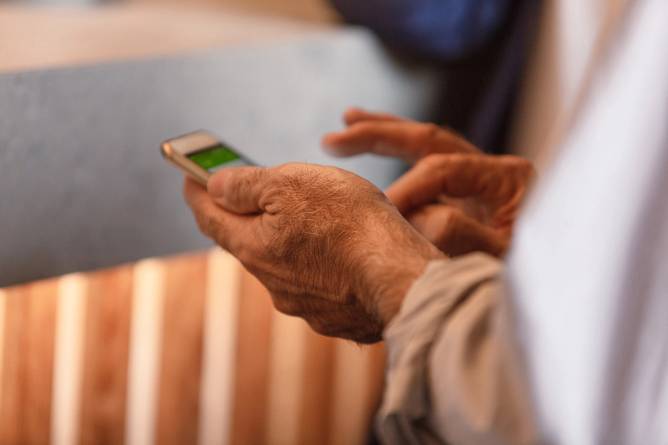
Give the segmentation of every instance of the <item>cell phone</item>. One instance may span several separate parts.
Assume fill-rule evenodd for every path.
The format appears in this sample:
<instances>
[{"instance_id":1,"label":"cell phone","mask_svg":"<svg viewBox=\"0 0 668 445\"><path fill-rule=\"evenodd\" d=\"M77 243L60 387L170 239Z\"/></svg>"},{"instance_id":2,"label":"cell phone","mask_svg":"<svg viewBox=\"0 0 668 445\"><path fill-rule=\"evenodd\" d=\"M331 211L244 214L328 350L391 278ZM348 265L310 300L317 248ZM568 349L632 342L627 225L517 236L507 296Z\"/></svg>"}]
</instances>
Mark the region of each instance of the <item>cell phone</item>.
<instances>
[{"instance_id":1,"label":"cell phone","mask_svg":"<svg viewBox=\"0 0 668 445\"><path fill-rule=\"evenodd\" d=\"M210 176L220 169L239 166L257 165L207 131L200 130L164 141L161 145L161 152L164 158L205 187Z\"/></svg>"}]
</instances>

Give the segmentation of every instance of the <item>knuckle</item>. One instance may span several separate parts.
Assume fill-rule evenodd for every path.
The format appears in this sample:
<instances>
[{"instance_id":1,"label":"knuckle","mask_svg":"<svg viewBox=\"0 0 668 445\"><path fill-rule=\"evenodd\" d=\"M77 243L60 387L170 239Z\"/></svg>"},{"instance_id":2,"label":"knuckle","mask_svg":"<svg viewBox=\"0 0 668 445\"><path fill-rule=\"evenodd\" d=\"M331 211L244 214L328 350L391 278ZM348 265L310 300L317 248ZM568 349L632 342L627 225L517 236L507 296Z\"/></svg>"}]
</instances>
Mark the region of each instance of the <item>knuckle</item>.
<instances>
[{"instance_id":1,"label":"knuckle","mask_svg":"<svg viewBox=\"0 0 668 445\"><path fill-rule=\"evenodd\" d=\"M456 155L438 154L429 154L420 160L418 165L422 169L428 172L437 170L441 168L448 163L448 161L451 157Z\"/></svg>"},{"instance_id":2,"label":"knuckle","mask_svg":"<svg viewBox=\"0 0 668 445\"><path fill-rule=\"evenodd\" d=\"M505 168L502 167L503 170L525 180L528 180L536 175L536 171L532 162L522 157L511 155L505 155L497 159L491 158L492 163L493 162L497 161L499 166L505 166Z\"/></svg>"},{"instance_id":3,"label":"knuckle","mask_svg":"<svg viewBox=\"0 0 668 445\"><path fill-rule=\"evenodd\" d=\"M457 212L452 209L448 209L442 213L441 226L443 231L447 232L452 230L456 226L457 220Z\"/></svg>"},{"instance_id":4,"label":"knuckle","mask_svg":"<svg viewBox=\"0 0 668 445\"><path fill-rule=\"evenodd\" d=\"M304 169L304 165L300 163L294 162L289 162L277 166L273 168L273 171L280 177L284 180L294 177L298 177L302 174Z\"/></svg>"},{"instance_id":5,"label":"knuckle","mask_svg":"<svg viewBox=\"0 0 668 445\"><path fill-rule=\"evenodd\" d=\"M382 130L382 126L380 126L378 122L374 121L362 121L355 124L355 130L354 134L356 138L363 138L369 136L377 136Z\"/></svg>"},{"instance_id":6,"label":"knuckle","mask_svg":"<svg viewBox=\"0 0 668 445\"><path fill-rule=\"evenodd\" d=\"M434 153L426 156L421 160L419 165L426 171L431 172L447 170L447 171L462 170L474 166L476 162L479 162L481 156L462 153Z\"/></svg>"},{"instance_id":7,"label":"knuckle","mask_svg":"<svg viewBox=\"0 0 668 445\"><path fill-rule=\"evenodd\" d=\"M493 157L489 156L492 160L496 159L509 166L510 167L518 169L532 169L533 167L532 163L528 160L522 157L513 155L502 155L504 156Z\"/></svg>"},{"instance_id":8,"label":"knuckle","mask_svg":"<svg viewBox=\"0 0 668 445\"><path fill-rule=\"evenodd\" d=\"M518 166L521 171L527 176L532 176L536 174L536 171L534 166L533 163L526 159L518 157Z\"/></svg>"},{"instance_id":9,"label":"knuckle","mask_svg":"<svg viewBox=\"0 0 668 445\"><path fill-rule=\"evenodd\" d=\"M263 169L255 168L251 170L239 175L236 181L234 181L229 192L233 194L235 198L239 198L248 193L248 191L254 187L262 181L264 173Z\"/></svg>"},{"instance_id":10,"label":"knuckle","mask_svg":"<svg viewBox=\"0 0 668 445\"><path fill-rule=\"evenodd\" d=\"M240 175L236 181L232 185L230 192L234 198L238 198L242 196L250 188L251 188L257 175L254 173L244 175Z\"/></svg>"},{"instance_id":11,"label":"knuckle","mask_svg":"<svg viewBox=\"0 0 668 445\"><path fill-rule=\"evenodd\" d=\"M435 140L438 135L442 130L438 125L431 123L420 123L416 129L416 139L422 143L429 143Z\"/></svg>"},{"instance_id":12,"label":"knuckle","mask_svg":"<svg viewBox=\"0 0 668 445\"><path fill-rule=\"evenodd\" d=\"M289 163L276 167L275 174L270 184L274 190L279 191L283 200L290 200L295 198L297 193L303 191L308 188L309 183L313 175L308 168L302 164L296 163Z\"/></svg>"},{"instance_id":13,"label":"knuckle","mask_svg":"<svg viewBox=\"0 0 668 445\"><path fill-rule=\"evenodd\" d=\"M437 230L435 231L434 238L440 242L443 242L452 237L455 236L459 225L460 215L459 211L453 208L447 208L442 211Z\"/></svg>"}]
</instances>

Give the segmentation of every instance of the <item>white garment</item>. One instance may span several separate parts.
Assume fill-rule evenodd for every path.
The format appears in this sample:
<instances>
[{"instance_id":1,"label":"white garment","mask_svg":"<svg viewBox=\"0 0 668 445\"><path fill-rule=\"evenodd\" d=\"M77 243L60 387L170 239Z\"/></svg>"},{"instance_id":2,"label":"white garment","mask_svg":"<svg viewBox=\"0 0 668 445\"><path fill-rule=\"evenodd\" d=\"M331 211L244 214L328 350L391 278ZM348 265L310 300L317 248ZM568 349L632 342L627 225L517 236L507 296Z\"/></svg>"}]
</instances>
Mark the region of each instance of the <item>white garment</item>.
<instances>
[{"instance_id":1,"label":"white garment","mask_svg":"<svg viewBox=\"0 0 668 445\"><path fill-rule=\"evenodd\" d=\"M549 163L551 142L562 135L560 124L572 114L580 93L587 80L601 42L606 39L606 31L615 27L618 19L632 0L541 0L542 13L527 72L524 75L522 91L512 133L512 145L514 151L534 161L541 173Z\"/></svg>"},{"instance_id":2,"label":"white garment","mask_svg":"<svg viewBox=\"0 0 668 445\"><path fill-rule=\"evenodd\" d=\"M385 332L390 358L386 395L379 419L380 433L387 443L458 443L641 444L668 444L668 2L664 0L637 0L612 38L611 52L604 58L552 169L542 179L520 221L505 271L499 262L482 254L433 263L409 291L401 311Z\"/></svg>"}]
</instances>

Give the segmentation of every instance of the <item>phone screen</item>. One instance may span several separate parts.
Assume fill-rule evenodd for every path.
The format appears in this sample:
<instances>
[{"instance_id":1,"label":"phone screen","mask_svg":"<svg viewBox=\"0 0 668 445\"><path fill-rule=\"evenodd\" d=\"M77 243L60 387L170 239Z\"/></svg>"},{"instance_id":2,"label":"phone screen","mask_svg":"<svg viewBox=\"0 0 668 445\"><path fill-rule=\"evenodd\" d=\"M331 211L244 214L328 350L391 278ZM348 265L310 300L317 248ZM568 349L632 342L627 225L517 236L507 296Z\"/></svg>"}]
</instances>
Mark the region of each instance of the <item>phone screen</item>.
<instances>
[{"instance_id":1,"label":"phone screen","mask_svg":"<svg viewBox=\"0 0 668 445\"><path fill-rule=\"evenodd\" d=\"M215 146L206 148L187 155L189 159L210 173L213 173L223 168L232 167L251 165L251 164L232 149L222 144L220 144Z\"/></svg>"}]
</instances>

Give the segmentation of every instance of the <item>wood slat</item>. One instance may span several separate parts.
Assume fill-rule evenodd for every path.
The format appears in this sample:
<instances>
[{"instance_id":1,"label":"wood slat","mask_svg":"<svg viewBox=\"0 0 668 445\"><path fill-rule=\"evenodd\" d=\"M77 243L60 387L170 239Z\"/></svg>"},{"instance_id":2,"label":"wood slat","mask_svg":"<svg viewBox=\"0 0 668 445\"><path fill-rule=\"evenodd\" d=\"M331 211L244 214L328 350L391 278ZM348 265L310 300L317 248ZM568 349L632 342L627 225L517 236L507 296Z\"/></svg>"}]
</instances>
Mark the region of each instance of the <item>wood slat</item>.
<instances>
[{"instance_id":1,"label":"wood slat","mask_svg":"<svg viewBox=\"0 0 668 445\"><path fill-rule=\"evenodd\" d=\"M51 445L73 445L77 443L80 429L81 390L83 363L84 341L86 337L85 326L85 318L87 294L87 281L82 274L71 274L59 279L58 305L55 329L53 388L51 422Z\"/></svg>"},{"instance_id":2,"label":"wood slat","mask_svg":"<svg viewBox=\"0 0 668 445\"><path fill-rule=\"evenodd\" d=\"M125 443L129 445L147 445L154 444L156 440L156 429L159 389L159 382L162 347L162 321L164 309L164 262L154 259L146 259L135 264L133 270L133 281L128 366Z\"/></svg>"},{"instance_id":3,"label":"wood slat","mask_svg":"<svg viewBox=\"0 0 668 445\"><path fill-rule=\"evenodd\" d=\"M262 284L247 271L242 270L240 297L239 302L237 344L236 351L235 374L232 434L230 443L237 445L266 443L266 424L268 416L267 410L269 393L269 376L272 317L273 308L269 294Z\"/></svg>"},{"instance_id":4,"label":"wood slat","mask_svg":"<svg viewBox=\"0 0 668 445\"><path fill-rule=\"evenodd\" d=\"M336 344L337 340L319 335L308 328L305 334L305 345L302 398L301 402L300 427L300 444L327 445L331 434L330 422L333 406L333 385L334 381Z\"/></svg>"},{"instance_id":5,"label":"wood slat","mask_svg":"<svg viewBox=\"0 0 668 445\"><path fill-rule=\"evenodd\" d=\"M304 374L305 345L304 341L309 328L303 320L273 311L272 316L271 353L269 371L269 394L267 427L267 445L288 445L298 443L300 434L302 394L305 388L303 384Z\"/></svg>"},{"instance_id":6,"label":"wood slat","mask_svg":"<svg viewBox=\"0 0 668 445\"><path fill-rule=\"evenodd\" d=\"M199 445L224 445L230 443L235 392L234 387L237 338L239 305L241 286L241 266L235 258L221 249L215 248L210 251L208 257L207 296L204 331L205 333L202 380L200 388L200 416Z\"/></svg>"},{"instance_id":7,"label":"wood slat","mask_svg":"<svg viewBox=\"0 0 668 445\"><path fill-rule=\"evenodd\" d=\"M82 387L81 392L80 441L81 445L101 445L122 444L124 439L127 393L127 374L133 281L133 269L130 265L106 271L88 274L88 285Z\"/></svg>"},{"instance_id":8,"label":"wood slat","mask_svg":"<svg viewBox=\"0 0 668 445\"><path fill-rule=\"evenodd\" d=\"M165 263L165 300L163 318L162 356L160 370L159 399L156 436L157 442L164 445L175 444L196 444L198 436L199 407L203 349L203 319L206 296L207 270L207 258L205 253L172 259Z\"/></svg>"},{"instance_id":9,"label":"wood slat","mask_svg":"<svg viewBox=\"0 0 668 445\"><path fill-rule=\"evenodd\" d=\"M3 377L5 353L5 317L6 309L7 293L2 289L0 289L0 419L4 416L3 405L3 398L4 382ZM0 439L2 437L2 430L0 429ZM1 423L0 423L0 428L3 428Z\"/></svg>"},{"instance_id":10,"label":"wood slat","mask_svg":"<svg viewBox=\"0 0 668 445\"><path fill-rule=\"evenodd\" d=\"M373 347L362 346L346 341L336 341L336 366L334 386L334 406L331 418L331 436L330 445L361 445L367 442L372 426L372 407L376 405L377 401L372 399L377 392L371 389L383 381L370 381L370 368L373 358Z\"/></svg>"},{"instance_id":11,"label":"wood slat","mask_svg":"<svg viewBox=\"0 0 668 445\"><path fill-rule=\"evenodd\" d=\"M0 444L32 444L41 445L49 442L50 432L55 315L58 289L57 280L49 280L6 290L4 354L2 380L2 399L0 403Z\"/></svg>"},{"instance_id":12,"label":"wood slat","mask_svg":"<svg viewBox=\"0 0 668 445\"><path fill-rule=\"evenodd\" d=\"M281 315L274 310L266 289L229 255L219 251L164 260L155 260L85 275L85 290L83 355L80 391L69 383L64 394L81 398L78 428L70 428L83 444L119 444L131 437L133 443L182 444L293 444L352 445L365 443L382 393L384 357L383 345L365 347L317 335L301 320ZM58 409L53 412L54 346L58 309L58 279L0 291L0 304L4 303L4 321L0 323L0 444L47 444ZM149 338L154 338L134 354L136 384L130 389L130 349ZM212 347L208 365L204 364L204 332ZM133 309L141 296L144 316L136 319ZM202 368L207 365L208 375L205 386ZM154 381L154 390L144 391ZM208 322L204 330L205 310ZM130 390L136 403L131 403Z\"/></svg>"},{"instance_id":13,"label":"wood slat","mask_svg":"<svg viewBox=\"0 0 668 445\"><path fill-rule=\"evenodd\" d=\"M366 390L367 394L366 417L368 419L369 431L372 427L375 416L381 405L385 381L386 350L384 343L379 343L367 348L368 359L366 364L367 368L367 386Z\"/></svg>"}]
</instances>

